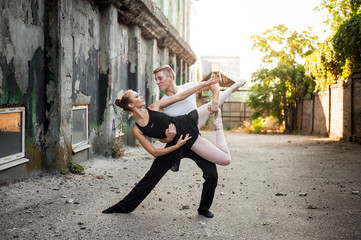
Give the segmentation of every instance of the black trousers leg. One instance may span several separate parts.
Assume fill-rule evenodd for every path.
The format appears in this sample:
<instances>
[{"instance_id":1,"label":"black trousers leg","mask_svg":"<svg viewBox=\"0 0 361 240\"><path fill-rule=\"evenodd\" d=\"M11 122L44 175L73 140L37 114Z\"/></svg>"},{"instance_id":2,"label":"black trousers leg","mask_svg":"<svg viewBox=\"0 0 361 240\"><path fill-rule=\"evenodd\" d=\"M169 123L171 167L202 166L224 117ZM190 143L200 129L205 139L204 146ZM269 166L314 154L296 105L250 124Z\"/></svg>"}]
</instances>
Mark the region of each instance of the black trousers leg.
<instances>
[{"instance_id":1,"label":"black trousers leg","mask_svg":"<svg viewBox=\"0 0 361 240\"><path fill-rule=\"evenodd\" d=\"M156 158L150 168L146 174L131 191L127 196L115 205L108 209L114 210L112 212L128 213L133 211L149 194L156 185L165 174L176 161L179 156L179 153L171 152L174 154L169 154L161 156Z\"/></svg>"},{"instance_id":2,"label":"black trousers leg","mask_svg":"<svg viewBox=\"0 0 361 240\"><path fill-rule=\"evenodd\" d=\"M183 157L186 157L191 159L195 161L196 164L200 167L203 172L203 177L205 180L203 187L200 204L198 210L198 211L202 211L209 210L212 204L216 187L217 187L218 178L218 174L217 169L215 164L201 157L195 153L191 150L186 150L184 151L183 152Z\"/></svg>"}]
</instances>

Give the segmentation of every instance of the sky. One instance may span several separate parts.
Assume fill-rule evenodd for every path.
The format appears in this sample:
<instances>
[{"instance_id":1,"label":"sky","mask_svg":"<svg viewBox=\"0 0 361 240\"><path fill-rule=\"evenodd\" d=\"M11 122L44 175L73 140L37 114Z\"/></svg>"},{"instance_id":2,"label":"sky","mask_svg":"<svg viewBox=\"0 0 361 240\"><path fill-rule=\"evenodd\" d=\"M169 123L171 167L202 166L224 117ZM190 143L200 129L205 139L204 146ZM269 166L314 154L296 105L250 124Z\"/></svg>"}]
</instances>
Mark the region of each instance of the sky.
<instances>
[{"instance_id":1,"label":"sky","mask_svg":"<svg viewBox=\"0 0 361 240\"><path fill-rule=\"evenodd\" d=\"M285 24L289 30L301 32L308 27L312 27L314 35L318 35L321 41L329 35L323 31L328 28L323 23L322 13L313 11L319 4L321 0L219 0L192 0L190 27L190 44L197 57L206 56L240 56L240 79L250 80L252 72L254 72L262 66L260 59L262 55L256 50L252 50L252 42L250 38L253 35L257 35L279 24Z\"/></svg>"}]
</instances>

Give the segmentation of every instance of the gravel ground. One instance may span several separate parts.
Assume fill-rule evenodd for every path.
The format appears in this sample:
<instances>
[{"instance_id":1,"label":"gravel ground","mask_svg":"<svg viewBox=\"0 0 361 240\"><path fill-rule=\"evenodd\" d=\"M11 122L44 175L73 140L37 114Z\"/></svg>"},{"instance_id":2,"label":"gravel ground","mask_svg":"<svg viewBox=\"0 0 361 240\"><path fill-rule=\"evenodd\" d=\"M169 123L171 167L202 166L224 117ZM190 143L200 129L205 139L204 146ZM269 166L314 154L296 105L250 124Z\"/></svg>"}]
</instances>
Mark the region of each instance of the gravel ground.
<instances>
[{"instance_id":1,"label":"gravel ground","mask_svg":"<svg viewBox=\"0 0 361 240\"><path fill-rule=\"evenodd\" d=\"M198 215L197 211L203 180L201 170L189 159L183 159L179 173L169 171L144 202L132 214L102 214L101 211L118 201L128 193L147 171L152 162L152 157L141 148L125 148L127 156L117 159L99 157L84 162L85 174L47 175L0 187L0 239L7 239L248 239L361 239L361 150L361 146L356 144L332 141L331 139L308 136L282 135L250 135L242 133L226 132L226 138L232 154L232 164L226 167L218 166L219 179L212 210L216 218L208 219ZM214 132L204 132L201 134L213 142L215 136Z\"/></svg>"}]
</instances>

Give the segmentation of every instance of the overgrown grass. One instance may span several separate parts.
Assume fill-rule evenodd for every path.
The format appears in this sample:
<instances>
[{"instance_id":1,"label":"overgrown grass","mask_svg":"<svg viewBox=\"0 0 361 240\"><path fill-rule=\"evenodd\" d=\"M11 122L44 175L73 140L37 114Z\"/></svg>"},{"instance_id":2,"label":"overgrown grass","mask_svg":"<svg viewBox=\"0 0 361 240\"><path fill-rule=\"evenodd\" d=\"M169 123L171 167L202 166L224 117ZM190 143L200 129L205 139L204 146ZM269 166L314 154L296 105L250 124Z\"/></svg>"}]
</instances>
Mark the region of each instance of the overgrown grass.
<instances>
[{"instance_id":1,"label":"overgrown grass","mask_svg":"<svg viewBox=\"0 0 361 240\"><path fill-rule=\"evenodd\" d=\"M68 168L71 173L80 174L84 174L84 167L78 164L71 162L68 164Z\"/></svg>"}]
</instances>

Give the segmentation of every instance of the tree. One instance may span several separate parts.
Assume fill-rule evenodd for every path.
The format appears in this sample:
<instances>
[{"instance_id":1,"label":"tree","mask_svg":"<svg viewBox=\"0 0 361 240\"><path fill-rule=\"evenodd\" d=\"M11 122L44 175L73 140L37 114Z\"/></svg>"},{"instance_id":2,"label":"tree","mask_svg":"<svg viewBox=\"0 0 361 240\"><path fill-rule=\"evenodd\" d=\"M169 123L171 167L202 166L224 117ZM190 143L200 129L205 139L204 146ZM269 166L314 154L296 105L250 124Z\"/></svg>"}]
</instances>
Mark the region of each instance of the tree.
<instances>
[{"instance_id":1,"label":"tree","mask_svg":"<svg viewBox=\"0 0 361 240\"><path fill-rule=\"evenodd\" d=\"M333 47L332 41L332 37L330 36L322 43L318 43L318 49L308 56L306 58L305 66L306 74L309 78L314 79L316 85L315 90L317 92L322 92L326 91L329 84L336 83L340 77L347 77L350 73L350 72L347 66L343 66L341 62L335 57L335 53Z\"/></svg>"},{"instance_id":2,"label":"tree","mask_svg":"<svg viewBox=\"0 0 361 240\"><path fill-rule=\"evenodd\" d=\"M360 12L361 0L323 0L316 9L316 10L325 12L325 23L329 26L332 31L332 35L323 42L318 45L318 49L311 55L307 57L305 65L306 75L311 78L315 79L316 85L316 91L325 91L329 84L336 83L343 80L345 78L355 70L359 68L359 63L357 55L359 52L360 41L358 40L359 36L359 29L356 25L360 18L357 17L353 18Z\"/></svg>"},{"instance_id":3,"label":"tree","mask_svg":"<svg viewBox=\"0 0 361 240\"><path fill-rule=\"evenodd\" d=\"M333 32L336 32L342 24L360 11L361 1L359 0L323 0L320 4L315 10L322 12L323 10L325 13L325 19L326 17L325 23L330 27Z\"/></svg>"},{"instance_id":4,"label":"tree","mask_svg":"<svg viewBox=\"0 0 361 240\"><path fill-rule=\"evenodd\" d=\"M335 52L335 56L341 63L343 65L349 66L350 72L357 71L361 70L361 14L356 14L348 20L342 24L332 39L333 45Z\"/></svg>"},{"instance_id":5,"label":"tree","mask_svg":"<svg viewBox=\"0 0 361 240\"><path fill-rule=\"evenodd\" d=\"M279 25L265 31L260 35L251 36L254 42L253 48L261 51L264 55L262 61L266 65L254 73L252 80L255 84L251 89L250 100L250 106L255 109L255 113L252 115L252 119L265 114L278 118L280 123L285 122L285 132L290 132L293 130L290 124L290 120L289 109L293 107L299 97L303 97L309 94L313 91L314 85L313 81L305 76L305 70L302 64L298 63L311 53L314 49L314 43L318 38L311 35L309 31L304 31L300 33L289 31L285 25Z\"/></svg>"}]
</instances>

